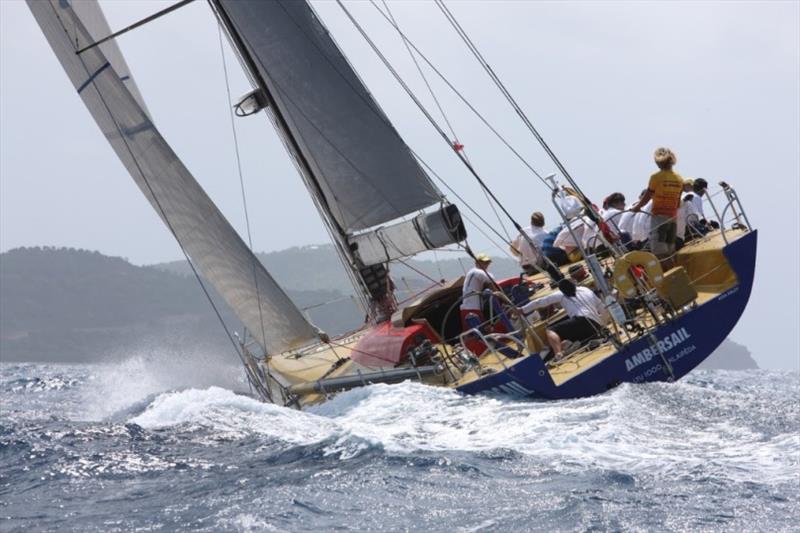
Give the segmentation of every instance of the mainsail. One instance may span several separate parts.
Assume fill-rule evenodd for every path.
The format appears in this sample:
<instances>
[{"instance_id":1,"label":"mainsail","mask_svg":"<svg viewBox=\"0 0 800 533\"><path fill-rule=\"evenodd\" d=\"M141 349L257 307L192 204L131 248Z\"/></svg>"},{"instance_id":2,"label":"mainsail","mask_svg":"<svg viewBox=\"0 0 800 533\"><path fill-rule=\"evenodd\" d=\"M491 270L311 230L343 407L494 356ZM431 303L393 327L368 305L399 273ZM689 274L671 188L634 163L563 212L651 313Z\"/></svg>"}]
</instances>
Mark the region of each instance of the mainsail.
<instances>
[{"instance_id":1,"label":"mainsail","mask_svg":"<svg viewBox=\"0 0 800 533\"><path fill-rule=\"evenodd\" d=\"M76 51L95 41L68 0L28 0L29 7L73 84L105 136L137 184L177 239L195 267L214 287L242 321L257 341L270 353L282 352L317 339L317 331L303 316L269 274L226 220L157 130L132 92L125 84L101 47L93 47L78 55Z\"/></svg>"},{"instance_id":2,"label":"mainsail","mask_svg":"<svg viewBox=\"0 0 800 533\"><path fill-rule=\"evenodd\" d=\"M282 135L324 219L339 236L344 250L352 261L351 268L358 269L459 241L465 237L460 217L455 206L446 206L432 215L416 215L422 210L443 204L443 196L423 170L306 1L212 0L218 15L256 84L265 92L276 127ZM418 216L383 228L379 226L409 215Z\"/></svg>"}]
</instances>

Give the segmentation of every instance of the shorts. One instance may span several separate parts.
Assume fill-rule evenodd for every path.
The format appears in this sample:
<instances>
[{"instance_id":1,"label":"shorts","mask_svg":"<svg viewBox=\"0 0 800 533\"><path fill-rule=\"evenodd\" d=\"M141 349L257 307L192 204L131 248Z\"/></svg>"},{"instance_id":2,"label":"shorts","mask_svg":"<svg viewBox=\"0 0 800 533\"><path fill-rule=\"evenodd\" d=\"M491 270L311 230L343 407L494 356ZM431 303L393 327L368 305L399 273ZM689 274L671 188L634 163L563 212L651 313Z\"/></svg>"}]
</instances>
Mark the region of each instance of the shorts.
<instances>
[{"instance_id":1,"label":"shorts","mask_svg":"<svg viewBox=\"0 0 800 533\"><path fill-rule=\"evenodd\" d=\"M582 316L577 317L570 317L555 324L549 329L557 334L563 340L569 340L575 342L582 342L599 336L603 328L592 320Z\"/></svg>"},{"instance_id":2,"label":"shorts","mask_svg":"<svg viewBox=\"0 0 800 533\"><path fill-rule=\"evenodd\" d=\"M675 244L677 232L677 225L676 220L672 217L657 215L653 215L651 219L650 244L652 252L656 257L661 258L667 257L671 255L675 252Z\"/></svg>"}]
</instances>

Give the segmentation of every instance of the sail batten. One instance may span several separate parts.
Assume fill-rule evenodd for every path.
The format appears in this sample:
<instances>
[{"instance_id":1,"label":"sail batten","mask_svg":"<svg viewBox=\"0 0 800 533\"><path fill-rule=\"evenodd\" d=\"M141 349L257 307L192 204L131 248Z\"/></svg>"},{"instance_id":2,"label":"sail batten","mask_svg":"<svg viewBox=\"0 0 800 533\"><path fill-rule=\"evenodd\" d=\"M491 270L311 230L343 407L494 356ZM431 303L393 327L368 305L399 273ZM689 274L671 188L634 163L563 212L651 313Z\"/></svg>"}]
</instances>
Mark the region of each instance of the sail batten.
<instances>
[{"instance_id":1,"label":"sail batten","mask_svg":"<svg viewBox=\"0 0 800 533\"><path fill-rule=\"evenodd\" d=\"M64 0L28 1L29 7L73 84L103 133L139 187L177 239L191 261L206 280L210 282L263 348L271 353L278 353L309 343L318 337L317 331L304 317L253 254L170 147L155 127L145 111L141 97L134 94L116 70L115 62L104 55L106 43L77 55L76 50L93 42L96 37L84 25L80 15Z\"/></svg>"}]
</instances>

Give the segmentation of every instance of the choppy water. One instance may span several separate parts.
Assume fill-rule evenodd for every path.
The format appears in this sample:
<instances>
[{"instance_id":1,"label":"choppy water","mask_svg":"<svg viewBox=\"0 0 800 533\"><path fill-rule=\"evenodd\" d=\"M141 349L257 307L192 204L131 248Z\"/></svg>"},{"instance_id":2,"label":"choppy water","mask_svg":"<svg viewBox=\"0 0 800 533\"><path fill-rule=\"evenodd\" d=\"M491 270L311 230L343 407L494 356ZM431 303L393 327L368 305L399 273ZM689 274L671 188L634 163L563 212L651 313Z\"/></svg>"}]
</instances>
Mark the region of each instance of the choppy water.
<instances>
[{"instance_id":1,"label":"choppy water","mask_svg":"<svg viewBox=\"0 0 800 533\"><path fill-rule=\"evenodd\" d=\"M450 391L417 385L375 386L346 393L307 413L264 404L232 391L244 388L236 368L208 369L193 363L156 364L141 358L106 366L0 365L0 530L313 530L389 530L508 531L532 530L629 531L796 531L800 508L800 394L798 373L704 371L676 384L625 385L595 398L558 402L539 402L483 397L465 397Z\"/></svg>"}]
</instances>

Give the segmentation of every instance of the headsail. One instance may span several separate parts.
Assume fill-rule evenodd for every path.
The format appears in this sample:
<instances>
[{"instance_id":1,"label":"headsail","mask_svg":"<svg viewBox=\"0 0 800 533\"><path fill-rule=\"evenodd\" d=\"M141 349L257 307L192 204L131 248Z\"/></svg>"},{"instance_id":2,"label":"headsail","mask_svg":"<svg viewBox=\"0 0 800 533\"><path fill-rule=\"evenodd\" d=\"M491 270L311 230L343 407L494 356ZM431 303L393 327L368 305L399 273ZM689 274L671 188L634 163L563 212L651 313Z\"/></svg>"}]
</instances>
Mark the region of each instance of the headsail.
<instances>
[{"instance_id":1,"label":"headsail","mask_svg":"<svg viewBox=\"0 0 800 533\"><path fill-rule=\"evenodd\" d=\"M111 30L109 25L101 8L96 0L71 0L70 5L90 35L96 41L110 34ZM149 117L150 115L136 83L131 75L130 70L115 40L110 40L100 45L101 50L139 105Z\"/></svg>"},{"instance_id":2,"label":"headsail","mask_svg":"<svg viewBox=\"0 0 800 533\"><path fill-rule=\"evenodd\" d=\"M307 321L244 243L162 137L130 90L123 82L101 47L92 48L78 55L75 51L95 41L67 0L28 0L28 5L73 84L109 142L137 184L173 233L199 272L212 284L267 352L278 353L309 342L317 337L316 329Z\"/></svg>"}]
</instances>

